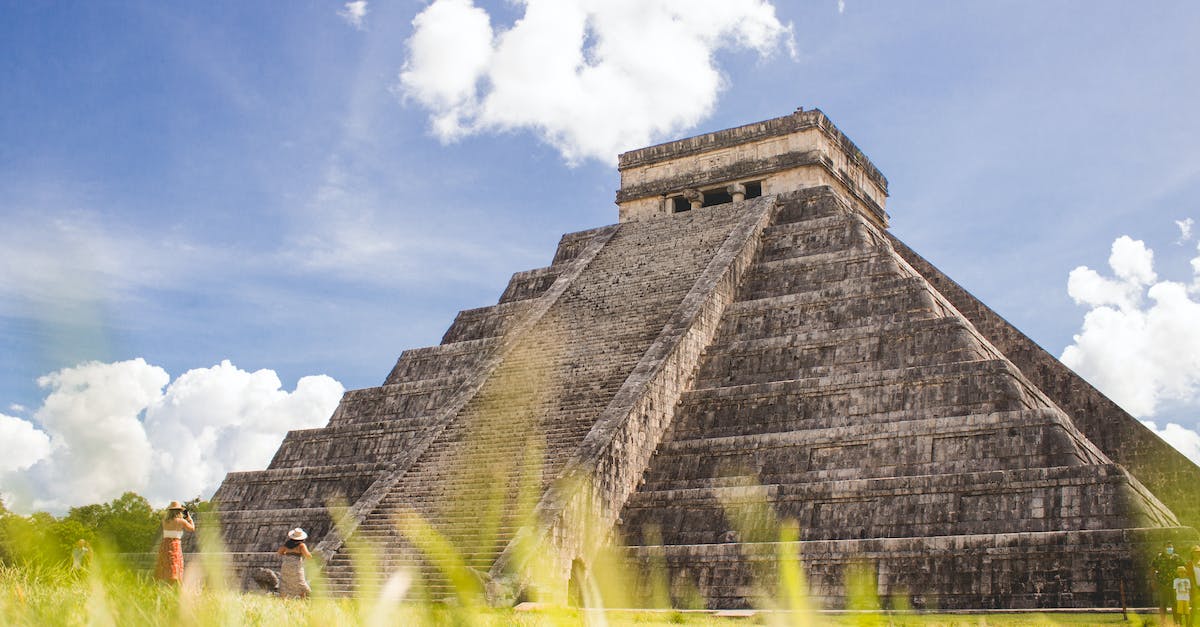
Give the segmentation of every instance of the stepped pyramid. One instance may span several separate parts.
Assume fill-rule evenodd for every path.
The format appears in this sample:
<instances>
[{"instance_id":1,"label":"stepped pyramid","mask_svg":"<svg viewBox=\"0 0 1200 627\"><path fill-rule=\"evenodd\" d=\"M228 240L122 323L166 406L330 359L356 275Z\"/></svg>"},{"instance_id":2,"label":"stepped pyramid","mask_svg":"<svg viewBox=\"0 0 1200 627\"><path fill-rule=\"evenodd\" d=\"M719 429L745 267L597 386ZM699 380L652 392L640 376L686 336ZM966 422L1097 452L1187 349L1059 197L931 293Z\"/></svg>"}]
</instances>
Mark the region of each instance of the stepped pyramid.
<instances>
[{"instance_id":1,"label":"stepped pyramid","mask_svg":"<svg viewBox=\"0 0 1200 627\"><path fill-rule=\"evenodd\" d=\"M813 599L830 608L846 604L846 573L864 563L880 596L904 596L917 606L952 608L1093 607L1151 603L1147 561L1161 542L1199 543L1200 506L1187 486L1200 485L1199 469L888 232L887 180L820 111L798 111L788 116L624 153L620 159L619 224L564 235L550 266L515 274L496 305L460 312L438 346L404 351L382 386L347 392L325 428L290 431L266 471L230 473L216 494L228 549L237 568L276 567L275 547L292 526L308 528L332 590L346 594L379 585L398 567L425 573L419 592L437 600L454 592L400 529L420 519L453 543L496 602L513 598L533 580L531 558L519 547L540 545L541 594L560 600L581 583L601 547L615 544L630 573L662 572L677 604L700 598L709 608L750 605L781 553L802 559ZM797 525L800 538L785 542L743 523L743 505ZM354 568L351 545L372 547L378 561Z\"/></svg>"}]
</instances>

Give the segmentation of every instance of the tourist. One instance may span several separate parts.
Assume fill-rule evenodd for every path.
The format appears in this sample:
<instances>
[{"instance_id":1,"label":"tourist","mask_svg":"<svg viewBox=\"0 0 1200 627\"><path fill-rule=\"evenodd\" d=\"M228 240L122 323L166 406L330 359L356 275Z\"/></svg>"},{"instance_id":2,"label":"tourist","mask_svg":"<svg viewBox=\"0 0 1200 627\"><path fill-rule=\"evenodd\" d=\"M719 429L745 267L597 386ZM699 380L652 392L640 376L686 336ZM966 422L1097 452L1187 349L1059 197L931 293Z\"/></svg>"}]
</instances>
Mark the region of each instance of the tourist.
<instances>
[{"instance_id":1,"label":"tourist","mask_svg":"<svg viewBox=\"0 0 1200 627\"><path fill-rule=\"evenodd\" d=\"M1193 590L1200 590L1200 546L1192 545L1190 553L1190 560L1187 565L1188 567L1188 575L1191 581ZM1197 604L1192 604L1192 616L1190 617L1194 626L1196 623Z\"/></svg>"},{"instance_id":2,"label":"tourist","mask_svg":"<svg viewBox=\"0 0 1200 627\"><path fill-rule=\"evenodd\" d=\"M172 501L168 506L162 527L163 531L155 569L155 577L162 581L177 585L182 582L183 572L184 567L181 542L184 531L195 532L195 527L191 515L184 506L177 501Z\"/></svg>"},{"instance_id":3,"label":"tourist","mask_svg":"<svg viewBox=\"0 0 1200 627\"><path fill-rule=\"evenodd\" d=\"M1154 580L1155 594L1158 605L1160 618L1160 624L1165 624L1167 607L1174 609L1175 601L1175 592L1173 584L1177 574L1177 569L1185 566L1183 559L1175 553L1172 542L1166 542L1164 550L1158 553L1151 562L1152 575Z\"/></svg>"},{"instance_id":4,"label":"tourist","mask_svg":"<svg viewBox=\"0 0 1200 627\"><path fill-rule=\"evenodd\" d=\"M85 539L79 539L72 550L72 571L79 571L86 570L91 560L91 549Z\"/></svg>"},{"instance_id":5,"label":"tourist","mask_svg":"<svg viewBox=\"0 0 1200 627\"><path fill-rule=\"evenodd\" d=\"M1174 617L1177 625L1185 627L1191 627L1190 591L1192 584L1186 567L1181 566L1177 568L1177 573L1176 577L1173 581L1173 588L1175 601L1174 610Z\"/></svg>"},{"instance_id":6,"label":"tourist","mask_svg":"<svg viewBox=\"0 0 1200 627\"><path fill-rule=\"evenodd\" d=\"M311 590L307 582L303 568L303 560L312 556L304 542L308 534L302 529L298 527L288 532L286 542L276 551L283 556L280 574L279 594L283 597L307 598Z\"/></svg>"}]
</instances>

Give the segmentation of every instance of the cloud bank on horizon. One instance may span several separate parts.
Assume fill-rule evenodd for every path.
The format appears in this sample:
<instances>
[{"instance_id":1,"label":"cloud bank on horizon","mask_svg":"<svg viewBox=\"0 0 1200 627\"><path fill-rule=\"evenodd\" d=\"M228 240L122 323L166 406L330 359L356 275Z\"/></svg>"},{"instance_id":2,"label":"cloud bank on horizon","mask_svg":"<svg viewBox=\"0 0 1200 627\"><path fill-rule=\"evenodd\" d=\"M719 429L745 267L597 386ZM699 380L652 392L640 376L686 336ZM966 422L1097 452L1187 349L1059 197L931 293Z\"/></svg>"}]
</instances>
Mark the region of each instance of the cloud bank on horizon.
<instances>
[{"instance_id":1,"label":"cloud bank on horizon","mask_svg":"<svg viewBox=\"0 0 1200 627\"><path fill-rule=\"evenodd\" d=\"M491 15L470 0L436 0L413 19L414 32L408 42L409 56L400 76L400 93L429 109L433 133L445 143L478 133L529 130L557 149L571 165L591 157L611 164L619 153L694 126L713 112L718 95L728 84L715 63L715 54L722 50L751 50L765 58L784 46L795 55L791 26L780 22L771 3L764 0L524 0L524 15L508 29L494 27Z\"/></svg>"},{"instance_id":2,"label":"cloud bank on horizon","mask_svg":"<svg viewBox=\"0 0 1200 627\"><path fill-rule=\"evenodd\" d=\"M339 382L325 375L302 377L292 392L284 391L277 375L272 370L244 371L225 361L212 367L189 370L172 381L167 371L138 359L110 363L90 362L42 376L37 383L49 392L31 420L0 414L0 493L9 509L24 512L39 510L62 511L71 506L108 501L131 489L157 503L197 496L210 497L227 472L265 468L287 430L323 426L345 390Z\"/></svg>"}]
</instances>

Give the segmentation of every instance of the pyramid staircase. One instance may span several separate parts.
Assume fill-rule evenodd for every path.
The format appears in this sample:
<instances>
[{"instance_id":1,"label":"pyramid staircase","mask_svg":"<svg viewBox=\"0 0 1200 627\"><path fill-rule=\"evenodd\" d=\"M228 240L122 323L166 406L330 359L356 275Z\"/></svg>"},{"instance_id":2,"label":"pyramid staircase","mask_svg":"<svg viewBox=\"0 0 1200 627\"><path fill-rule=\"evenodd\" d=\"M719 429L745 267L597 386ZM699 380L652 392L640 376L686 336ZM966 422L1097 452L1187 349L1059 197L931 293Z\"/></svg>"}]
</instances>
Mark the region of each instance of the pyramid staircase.
<instances>
[{"instance_id":1,"label":"pyramid staircase","mask_svg":"<svg viewBox=\"0 0 1200 627\"><path fill-rule=\"evenodd\" d=\"M289 528L307 528L332 593L369 594L398 571L420 575L409 597L440 601L464 592L463 581L448 581L442 562L457 560L492 603L509 603L525 594L564 601L603 547L616 547L636 590L656 590L660 578L676 603L745 608L772 594L780 555L803 561L813 601L832 608L847 604L847 574L867 563L877 593L904 605L951 608L1084 607L1149 604L1147 554L1165 539L1199 544L1199 469L886 231L886 180L819 110L792 115L625 153L621 158L620 224L564 235L550 266L515 274L496 305L460 312L438 346L405 351L381 386L347 392L325 428L290 431L267 470L230 473L216 494L229 556L243 581L255 567L278 568L276 549ZM794 524L798 539L779 534Z\"/></svg>"},{"instance_id":2,"label":"pyramid staircase","mask_svg":"<svg viewBox=\"0 0 1200 627\"><path fill-rule=\"evenodd\" d=\"M619 531L644 574L665 563L677 604L697 593L712 607L744 607L769 590L754 575L782 549L803 560L815 601L833 606L844 602L846 569L862 559L874 563L879 594L904 596L904 602L945 607L1070 607L1079 591L1089 588L1095 598L1116 602L1135 562L1145 558L1129 545L1160 540L1174 530L1191 537L1164 505L1078 431L1072 421L894 250L887 236L830 193L786 206L763 235L762 249L700 364L696 386L684 394L675 421L621 515ZM768 503L775 518L798 522L801 541L781 549L770 529L747 528L738 511ZM1062 552L1077 554L1065 569ZM1142 581L1126 581L1131 591L1143 588Z\"/></svg>"}]
</instances>

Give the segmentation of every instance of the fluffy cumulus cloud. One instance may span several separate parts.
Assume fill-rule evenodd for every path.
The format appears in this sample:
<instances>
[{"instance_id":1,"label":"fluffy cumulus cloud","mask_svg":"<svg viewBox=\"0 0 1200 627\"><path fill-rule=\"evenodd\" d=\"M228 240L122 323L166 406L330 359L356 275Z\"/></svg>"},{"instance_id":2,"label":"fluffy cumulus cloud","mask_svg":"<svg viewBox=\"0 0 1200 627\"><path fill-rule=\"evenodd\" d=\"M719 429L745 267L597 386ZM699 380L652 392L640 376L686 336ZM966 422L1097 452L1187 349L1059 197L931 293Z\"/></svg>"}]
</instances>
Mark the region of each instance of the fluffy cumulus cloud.
<instances>
[{"instance_id":1,"label":"fluffy cumulus cloud","mask_svg":"<svg viewBox=\"0 0 1200 627\"><path fill-rule=\"evenodd\" d=\"M28 422L16 417L0 414L0 474L13 471L24 470L50 453L50 441L47 435Z\"/></svg>"},{"instance_id":2,"label":"fluffy cumulus cloud","mask_svg":"<svg viewBox=\"0 0 1200 627\"><path fill-rule=\"evenodd\" d=\"M1149 419L1165 403L1196 403L1200 389L1200 286L1200 255L1191 261L1194 275L1191 284L1159 279L1154 269L1153 252L1140 242L1123 235L1113 243L1109 264L1113 276L1103 276L1084 265L1073 270L1068 278L1068 292L1077 303L1089 307L1080 331L1061 356L1062 361L1135 416Z\"/></svg>"},{"instance_id":3,"label":"fluffy cumulus cloud","mask_svg":"<svg viewBox=\"0 0 1200 627\"><path fill-rule=\"evenodd\" d=\"M320 426L326 421L343 393L343 385L324 375L303 377L292 392L284 391L277 375L271 370L242 371L227 361L212 367L190 370L172 381L166 371L141 359L110 363L91 362L46 375L37 382L49 392L30 420L0 415L0 491L15 510L60 510L72 505L106 501L132 489L156 502L211 494L227 471L264 468L287 430Z\"/></svg>"},{"instance_id":4,"label":"fluffy cumulus cloud","mask_svg":"<svg viewBox=\"0 0 1200 627\"><path fill-rule=\"evenodd\" d=\"M400 77L401 93L430 109L433 131L445 142L475 133L525 129L535 131L573 163L589 157L612 162L618 153L693 126L711 113L718 95L728 84L716 65L715 54L722 49L751 50L764 57L792 44L791 27L780 22L768 0L523 0L524 15L509 27L494 26L490 14L469 0L436 0L414 18L408 58Z\"/></svg>"}]
</instances>

